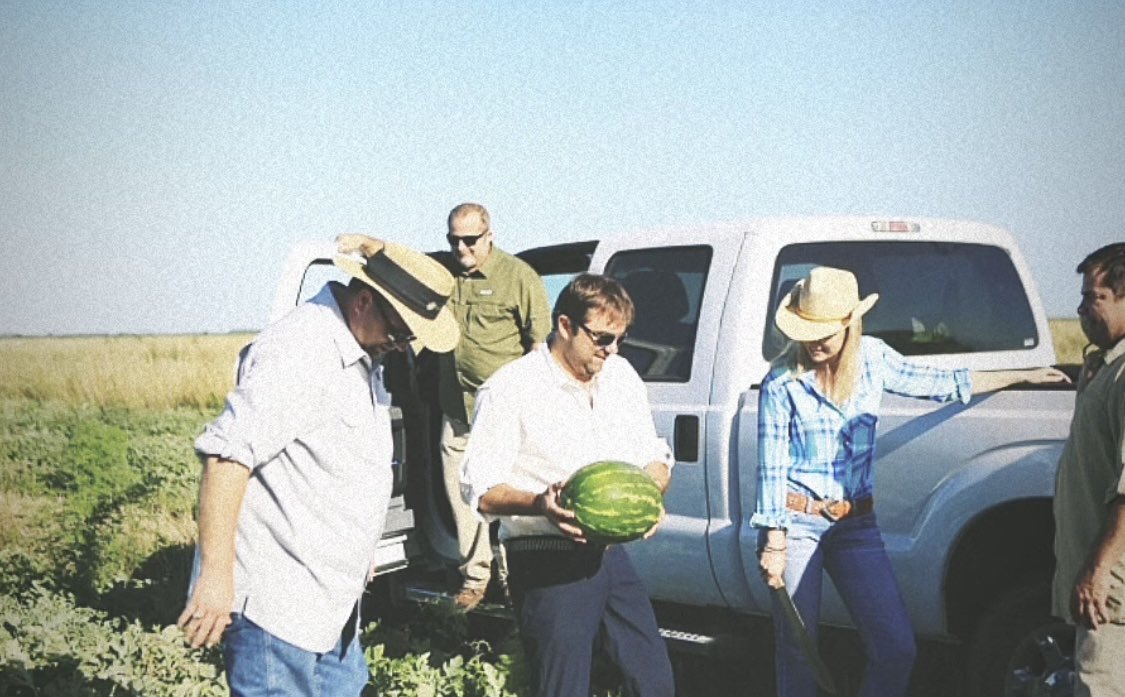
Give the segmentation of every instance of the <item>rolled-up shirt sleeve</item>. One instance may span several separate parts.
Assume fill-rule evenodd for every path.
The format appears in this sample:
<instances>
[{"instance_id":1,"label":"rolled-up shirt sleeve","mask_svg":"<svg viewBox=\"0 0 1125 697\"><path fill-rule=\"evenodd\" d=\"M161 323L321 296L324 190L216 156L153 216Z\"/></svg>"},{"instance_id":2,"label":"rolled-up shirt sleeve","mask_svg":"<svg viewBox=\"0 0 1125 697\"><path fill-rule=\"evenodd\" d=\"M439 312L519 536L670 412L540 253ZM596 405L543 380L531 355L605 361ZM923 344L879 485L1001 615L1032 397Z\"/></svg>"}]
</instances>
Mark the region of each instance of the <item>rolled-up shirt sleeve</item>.
<instances>
[{"instance_id":1,"label":"rolled-up shirt sleeve","mask_svg":"<svg viewBox=\"0 0 1125 697\"><path fill-rule=\"evenodd\" d=\"M957 401L968 404L972 396L972 389L970 373L967 369L946 369L918 364L907 360L899 353L884 343L879 342L882 353L882 368L885 378L884 386L887 391L904 396L929 398L941 402Z\"/></svg>"},{"instance_id":2,"label":"rolled-up shirt sleeve","mask_svg":"<svg viewBox=\"0 0 1125 697\"><path fill-rule=\"evenodd\" d=\"M652 462L660 462L666 465L669 471L673 470L675 463L671 450L666 440L654 435L651 444L648 458L640 465L644 466Z\"/></svg>"},{"instance_id":3,"label":"rolled-up shirt sleeve","mask_svg":"<svg viewBox=\"0 0 1125 697\"><path fill-rule=\"evenodd\" d=\"M193 444L197 453L236 462L252 470L271 460L315 421L326 417L332 410L316 396L324 391L304 378L308 371L308 360L302 365L303 358L299 349L291 345L276 344L267 340L251 348L239 370L238 385L228 396L223 412L202 431ZM293 399L294 395L302 395L304 399Z\"/></svg>"},{"instance_id":4,"label":"rolled-up shirt sleeve","mask_svg":"<svg viewBox=\"0 0 1125 697\"><path fill-rule=\"evenodd\" d=\"M622 370L619 379L625 384L628 403L620 412L630 421L623 430L622 437L630 438L638 444L637 449L641 455L636 463L641 468L652 462L663 462L671 472L675 464L673 454L667 441L656 432L646 386L641 378L633 370L627 371Z\"/></svg>"},{"instance_id":5,"label":"rolled-up shirt sleeve","mask_svg":"<svg viewBox=\"0 0 1125 697\"><path fill-rule=\"evenodd\" d=\"M756 509L749 523L754 527L787 529L791 523L786 504L787 478L791 457L789 436L791 416L786 391L782 380L766 380L759 393L758 427L758 459Z\"/></svg>"},{"instance_id":6,"label":"rolled-up shirt sleeve","mask_svg":"<svg viewBox=\"0 0 1125 697\"><path fill-rule=\"evenodd\" d=\"M506 399L487 384L478 391L471 433L461 467L461 486L462 498L482 520L489 522L497 517L484 514L479 511L480 500L492 487L509 482L519 453L521 428L517 400L510 397Z\"/></svg>"}]
</instances>

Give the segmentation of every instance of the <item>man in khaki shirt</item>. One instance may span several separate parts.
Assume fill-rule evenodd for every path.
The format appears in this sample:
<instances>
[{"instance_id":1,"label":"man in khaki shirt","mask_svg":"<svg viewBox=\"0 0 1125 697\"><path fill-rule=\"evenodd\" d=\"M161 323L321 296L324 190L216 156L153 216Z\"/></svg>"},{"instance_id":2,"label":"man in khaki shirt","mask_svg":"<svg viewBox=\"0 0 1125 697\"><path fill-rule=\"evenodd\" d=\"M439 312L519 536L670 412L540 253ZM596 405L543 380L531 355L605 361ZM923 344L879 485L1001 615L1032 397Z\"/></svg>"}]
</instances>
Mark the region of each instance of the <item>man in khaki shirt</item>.
<instances>
[{"instance_id":1,"label":"man in khaki shirt","mask_svg":"<svg viewBox=\"0 0 1125 697\"><path fill-rule=\"evenodd\" d=\"M1054 507L1056 522L1055 553L1057 562L1054 583L1054 613L1077 625L1075 697L1125 696L1125 612L1121 606L1125 581L1125 374L1125 243L1115 243L1096 250L1076 268L1083 275L1082 298L1077 310L1084 334L1097 349L1088 355L1079 380L1074 417L1057 473Z\"/></svg>"},{"instance_id":2,"label":"man in khaki shirt","mask_svg":"<svg viewBox=\"0 0 1125 697\"><path fill-rule=\"evenodd\" d=\"M540 277L526 263L494 246L488 210L476 203L462 203L449 212L447 239L451 253L441 258L457 280L449 305L461 330L461 340L454 351L441 357L440 400L443 417L441 448L446 489L457 527L462 585L455 602L464 610L472 610L482 599L491 575L492 553L488 529L462 499L461 462L468 441L477 390L498 368L540 346L550 331L551 319L545 287Z\"/></svg>"}]
</instances>

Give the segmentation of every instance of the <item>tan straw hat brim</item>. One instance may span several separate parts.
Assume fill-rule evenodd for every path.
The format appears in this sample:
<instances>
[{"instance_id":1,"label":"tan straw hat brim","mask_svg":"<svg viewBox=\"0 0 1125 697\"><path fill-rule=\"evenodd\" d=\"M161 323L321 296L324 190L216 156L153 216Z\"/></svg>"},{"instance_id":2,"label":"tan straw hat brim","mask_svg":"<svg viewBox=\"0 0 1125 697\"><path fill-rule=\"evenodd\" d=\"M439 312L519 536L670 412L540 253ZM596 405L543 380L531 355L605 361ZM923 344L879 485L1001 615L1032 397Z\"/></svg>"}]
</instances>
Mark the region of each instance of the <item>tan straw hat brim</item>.
<instances>
[{"instance_id":1,"label":"tan straw hat brim","mask_svg":"<svg viewBox=\"0 0 1125 697\"><path fill-rule=\"evenodd\" d=\"M784 335L795 341L817 341L834 335L861 317L872 308L878 299L878 294L871 294L856 304L846 315L836 318L813 317L801 314L797 304L796 299L800 291L800 282L790 294L786 295L775 314L775 322Z\"/></svg>"},{"instance_id":2,"label":"tan straw hat brim","mask_svg":"<svg viewBox=\"0 0 1125 697\"><path fill-rule=\"evenodd\" d=\"M406 305L368 274L362 261L354 257L337 254L334 258L335 264L350 275L363 281L380 293L399 314L417 339L411 344L416 353L424 347L432 351L441 353L453 350L459 342L460 336L458 325L447 304L443 305L433 319L426 318ZM387 242L384 252L407 272L428 286L447 297L452 291L454 281L448 271L437 262L424 254Z\"/></svg>"}]
</instances>

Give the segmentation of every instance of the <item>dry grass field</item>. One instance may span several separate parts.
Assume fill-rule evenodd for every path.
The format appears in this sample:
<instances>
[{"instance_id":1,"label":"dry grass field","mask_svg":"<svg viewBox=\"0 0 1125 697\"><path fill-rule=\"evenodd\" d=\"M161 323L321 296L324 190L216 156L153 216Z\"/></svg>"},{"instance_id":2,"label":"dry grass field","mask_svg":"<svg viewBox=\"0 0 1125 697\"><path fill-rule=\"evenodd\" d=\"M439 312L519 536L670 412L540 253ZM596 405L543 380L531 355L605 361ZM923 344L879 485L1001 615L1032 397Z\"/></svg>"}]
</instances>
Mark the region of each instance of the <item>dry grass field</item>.
<instances>
[{"instance_id":1,"label":"dry grass field","mask_svg":"<svg viewBox=\"0 0 1125 697\"><path fill-rule=\"evenodd\" d=\"M254 334L226 334L220 335L49 337L0 339L0 397L20 397L38 401L60 400L67 403L154 409L182 407L217 409L232 385L234 361L238 351L253 338ZM1059 363L1080 363L1085 340L1076 319L1059 319L1049 321Z\"/></svg>"},{"instance_id":2,"label":"dry grass field","mask_svg":"<svg viewBox=\"0 0 1125 697\"><path fill-rule=\"evenodd\" d=\"M182 407L218 408L233 384L235 358L240 348L253 338L254 334L226 334L222 335L45 337L0 339L0 397L20 397L36 401L61 401L65 403L155 409Z\"/></svg>"},{"instance_id":3,"label":"dry grass field","mask_svg":"<svg viewBox=\"0 0 1125 697\"><path fill-rule=\"evenodd\" d=\"M1058 362L1062 364L1082 364L1083 349L1088 342L1082 332L1077 319L1053 319L1049 322Z\"/></svg>"}]
</instances>

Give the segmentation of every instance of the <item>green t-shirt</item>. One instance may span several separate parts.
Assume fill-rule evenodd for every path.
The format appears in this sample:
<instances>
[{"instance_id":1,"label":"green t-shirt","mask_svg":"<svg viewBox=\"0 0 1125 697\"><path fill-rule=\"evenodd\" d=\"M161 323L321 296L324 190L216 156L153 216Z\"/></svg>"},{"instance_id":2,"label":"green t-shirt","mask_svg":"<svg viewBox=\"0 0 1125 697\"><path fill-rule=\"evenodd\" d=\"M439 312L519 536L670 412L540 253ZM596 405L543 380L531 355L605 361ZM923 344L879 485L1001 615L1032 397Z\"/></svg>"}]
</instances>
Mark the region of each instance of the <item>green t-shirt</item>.
<instances>
[{"instance_id":1,"label":"green t-shirt","mask_svg":"<svg viewBox=\"0 0 1125 697\"><path fill-rule=\"evenodd\" d=\"M454 351L442 355L440 377L440 402L443 413L452 418L469 421L474 413L476 390L500 367L526 353L533 344L545 341L551 326L550 310L543 281L527 263L493 246L484 263L470 275L459 271L452 257L442 259L454 273L456 284L448 304L461 329L461 339Z\"/></svg>"}]
</instances>

